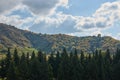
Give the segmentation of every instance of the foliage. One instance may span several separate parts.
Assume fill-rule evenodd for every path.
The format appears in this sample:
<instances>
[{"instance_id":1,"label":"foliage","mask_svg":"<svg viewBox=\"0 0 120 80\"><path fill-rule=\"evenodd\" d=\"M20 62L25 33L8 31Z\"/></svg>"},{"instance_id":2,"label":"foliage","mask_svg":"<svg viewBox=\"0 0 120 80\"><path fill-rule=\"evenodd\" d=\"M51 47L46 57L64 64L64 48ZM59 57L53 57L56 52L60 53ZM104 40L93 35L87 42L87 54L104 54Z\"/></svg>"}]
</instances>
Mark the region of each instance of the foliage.
<instances>
[{"instance_id":1,"label":"foliage","mask_svg":"<svg viewBox=\"0 0 120 80\"><path fill-rule=\"evenodd\" d=\"M47 57L46 54L41 51L38 51L37 56L35 56L35 52L33 50L31 58L28 52L27 55L24 53L22 53L22 56L18 56L18 52L16 48L14 51L14 55L15 56L11 57L11 53L10 49L8 49L8 53L6 54L6 58L3 58L0 62L0 79L15 80L119 80L120 78L119 73L120 75L120 70L119 72L120 66L120 49L117 49L115 54L114 56L110 56L112 55L109 50L108 48L104 54L105 55L101 55L104 53L100 50L97 50L94 52L90 54L86 55L85 56L83 51L82 51L79 53L75 48L75 51L71 51L71 53L69 53L65 50L67 49L63 49L62 53L56 52L58 53L54 53L54 52L50 55L48 59L45 57ZM80 53L80 57L79 55Z\"/></svg>"},{"instance_id":2,"label":"foliage","mask_svg":"<svg viewBox=\"0 0 120 80\"><path fill-rule=\"evenodd\" d=\"M29 52L28 51L32 52L31 51L32 48L40 49L45 52L49 53L53 51L57 51L56 50L61 52L63 48L66 48L67 51L70 51L75 49L76 48L79 53L81 49L82 50L85 52L92 52L90 53L94 52L95 49L100 49L105 51L108 47L109 48L111 52L116 51L114 50L118 47L120 47L120 41L114 39L108 36L101 37L101 36L99 33L98 36L93 36L81 37L71 36L63 34L47 35L49 34L40 34L39 32L39 34L24 30L21 30L9 25L4 24L0 23L0 52L4 53L4 52L8 50L6 49L7 47L14 48L18 48L18 46L21 50Z\"/></svg>"}]
</instances>

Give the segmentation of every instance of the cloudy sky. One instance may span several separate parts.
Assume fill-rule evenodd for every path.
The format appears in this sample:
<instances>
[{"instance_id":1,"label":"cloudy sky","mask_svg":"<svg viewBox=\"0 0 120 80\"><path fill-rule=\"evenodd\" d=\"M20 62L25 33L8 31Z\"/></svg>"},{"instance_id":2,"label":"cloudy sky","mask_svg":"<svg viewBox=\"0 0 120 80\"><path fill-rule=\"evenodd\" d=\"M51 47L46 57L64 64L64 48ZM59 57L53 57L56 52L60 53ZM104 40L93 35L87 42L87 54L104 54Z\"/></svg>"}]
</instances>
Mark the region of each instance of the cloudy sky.
<instances>
[{"instance_id":1,"label":"cloudy sky","mask_svg":"<svg viewBox=\"0 0 120 80\"><path fill-rule=\"evenodd\" d=\"M117 39L120 39L120 0L0 0L0 23L4 23L9 24L21 29L28 30L39 33L42 33L55 34L62 33L77 36L85 36L101 34L104 36L104 35L111 36Z\"/></svg>"}]
</instances>

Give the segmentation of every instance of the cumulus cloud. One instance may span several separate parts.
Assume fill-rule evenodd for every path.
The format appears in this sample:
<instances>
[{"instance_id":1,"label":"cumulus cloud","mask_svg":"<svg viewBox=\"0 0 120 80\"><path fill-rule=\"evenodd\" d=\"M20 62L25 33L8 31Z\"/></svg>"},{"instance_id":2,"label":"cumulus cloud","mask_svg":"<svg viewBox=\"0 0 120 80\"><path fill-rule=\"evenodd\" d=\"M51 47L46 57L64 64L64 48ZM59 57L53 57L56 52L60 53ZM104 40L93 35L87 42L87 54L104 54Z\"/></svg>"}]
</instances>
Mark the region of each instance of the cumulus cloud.
<instances>
[{"instance_id":1,"label":"cumulus cloud","mask_svg":"<svg viewBox=\"0 0 120 80\"><path fill-rule=\"evenodd\" d=\"M20 4L21 0L13 0L15 1L11 0L6 0L8 1L4 0L0 0L0 13L3 13L12 9L18 5Z\"/></svg>"},{"instance_id":2,"label":"cumulus cloud","mask_svg":"<svg viewBox=\"0 0 120 80\"><path fill-rule=\"evenodd\" d=\"M100 6L93 15L87 17L81 16L74 16L71 14L67 15L69 14L60 13L58 10L56 13L56 9L60 6L67 8L69 8L68 3L69 0L48 0L50 1L42 0L14 0L16 1L11 0L7 0L8 2L4 1L6 0L1 0L0 5L0 13L5 12L14 8L14 10L12 11L23 9L23 10L27 10L32 13L33 13L31 17L28 17L28 16L23 19L18 15L10 15L8 16L4 15L0 15L1 19L0 18L0 22L2 22L16 26L23 29L30 28L28 29L35 32L50 33L63 33L75 35L82 35L80 34L89 35L93 35L98 33L102 33L101 30L108 28L109 28L115 24L113 23L120 21L120 1L108 2L105 3ZM48 14L52 14L53 15L51 15Z\"/></svg>"},{"instance_id":3,"label":"cumulus cloud","mask_svg":"<svg viewBox=\"0 0 120 80\"><path fill-rule=\"evenodd\" d=\"M48 0L50 1L46 0L33 0L35 1L31 0L23 0L23 4L27 6L33 13L38 15L38 14L42 15L46 15L54 13L55 9L59 6L65 6L66 7L68 3L68 0Z\"/></svg>"},{"instance_id":4,"label":"cumulus cloud","mask_svg":"<svg viewBox=\"0 0 120 80\"><path fill-rule=\"evenodd\" d=\"M7 16L1 15L0 16L1 19L0 20L1 23L4 23L12 25L22 29L27 29L26 28L26 26L24 24L25 24L29 23L33 21L33 18L29 17L24 19L21 19L21 17L17 15L9 16L5 17ZM22 28L23 24L25 26L23 27L25 28Z\"/></svg>"},{"instance_id":5,"label":"cumulus cloud","mask_svg":"<svg viewBox=\"0 0 120 80\"><path fill-rule=\"evenodd\" d=\"M91 17L81 17L81 18L78 22L76 26L77 29L87 30L85 29L89 30L87 29L99 28L103 29L104 28L108 28L114 25L115 22L120 20L120 14L119 16L120 12L120 1L115 1L117 2L109 2L102 4L100 8L97 10L96 11Z\"/></svg>"},{"instance_id":6,"label":"cumulus cloud","mask_svg":"<svg viewBox=\"0 0 120 80\"><path fill-rule=\"evenodd\" d=\"M8 1L4 0L1 0L0 3L0 13L3 13L7 11L8 12L13 9L17 6L21 4L22 4L21 9L22 7L22 6L26 6L30 11L36 15L41 14L42 15L46 15L52 13L54 13L57 7L61 6L66 7L68 7L68 0L48 0L50 1L44 0L33 0L35 1L31 0L18 0L12 1L14 0L6 0Z\"/></svg>"},{"instance_id":7,"label":"cumulus cloud","mask_svg":"<svg viewBox=\"0 0 120 80\"><path fill-rule=\"evenodd\" d=\"M50 33L69 33L74 32L77 30L73 27L76 25L76 18L70 15L58 14L54 17L50 18L51 17L46 17L44 18L40 17L37 19L36 20L33 26L29 28L31 29L29 30L35 31L33 32L38 32L47 33L45 32Z\"/></svg>"},{"instance_id":8,"label":"cumulus cloud","mask_svg":"<svg viewBox=\"0 0 120 80\"><path fill-rule=\"evenodd\" d=\"M38 31L36 32L51 33L66 33L70 34L69 33L81 32L85 31L83 32L90 31L94 34L94 33L101 32L101 30L103 30L107 28L109 28L113 26L116 21L117 23L120 19L120 1L117 1L113 2L109 2L102 4L100 8L98 8L94 14L89 17L79 16L74 16L60 13L56 13L55 12L54 17L40 17L37 19L32 27L30 27L30 31L31 30L35 32ZM93 32L96 31L98 32Z\"/></svg>"}]
</instances>

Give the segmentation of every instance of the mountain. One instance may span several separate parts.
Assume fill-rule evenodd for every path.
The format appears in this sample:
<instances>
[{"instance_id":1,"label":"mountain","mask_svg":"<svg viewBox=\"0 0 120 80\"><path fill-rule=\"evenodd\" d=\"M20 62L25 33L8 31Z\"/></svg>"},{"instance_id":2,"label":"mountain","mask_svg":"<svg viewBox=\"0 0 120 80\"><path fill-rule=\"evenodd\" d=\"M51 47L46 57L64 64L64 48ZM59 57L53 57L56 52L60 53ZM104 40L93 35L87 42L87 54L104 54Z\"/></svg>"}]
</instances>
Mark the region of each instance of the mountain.
<instances>
[{"instance_id":1,"label":"mountain","mask_svg":"<svg viewBox=\"0 0 120 80\"><path fill-rule=\"evenodd\" d=\"M50 34L43 34L39 33L39 34L31 32L26 30L22 30L10 25L5 25L7 24L0 23L0 49L6 48L9 47L14 47L12 48L18 47L22 48L26 47L30 48L30 47L43 50L43 51L48 52L54 51L57 50L61 51L64 48L68 49L66 50L71 50L75 48L79 51L79 50L83 50L87 52L89 52L95 50L96 48L99 49L106 50L108 48L112 51L116 51L114 50L118 47L120 47L120 41L113 38L109 36L107 36L101 37L100 33L98 36L93 36L79 37L73 36L62 34L48 35Z\"/></svg>"}]
</instances>

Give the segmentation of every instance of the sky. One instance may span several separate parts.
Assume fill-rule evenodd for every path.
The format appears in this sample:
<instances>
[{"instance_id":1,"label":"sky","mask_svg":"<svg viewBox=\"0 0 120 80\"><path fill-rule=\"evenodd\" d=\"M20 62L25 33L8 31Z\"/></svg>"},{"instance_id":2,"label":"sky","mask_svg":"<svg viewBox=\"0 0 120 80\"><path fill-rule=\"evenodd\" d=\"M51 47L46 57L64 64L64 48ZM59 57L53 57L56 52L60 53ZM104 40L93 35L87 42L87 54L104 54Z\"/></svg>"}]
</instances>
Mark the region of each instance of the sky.
<instances>
[{"instance_id":1,"label":"sky","mask_svg":"<svg viewBox=\"0 0 120 80\"><path fill-rule=\"evenodd\" d=\"M5 23L9 25L12 25L18 28L31 31L33 32L46 34L60 34L58 33L66 34L74 36L91 36L95 35L100 34L103 36L111 36L115 38L120 40L120 0L1 0L0 3L0 23Z\"/></svg>"}]
</instances>

